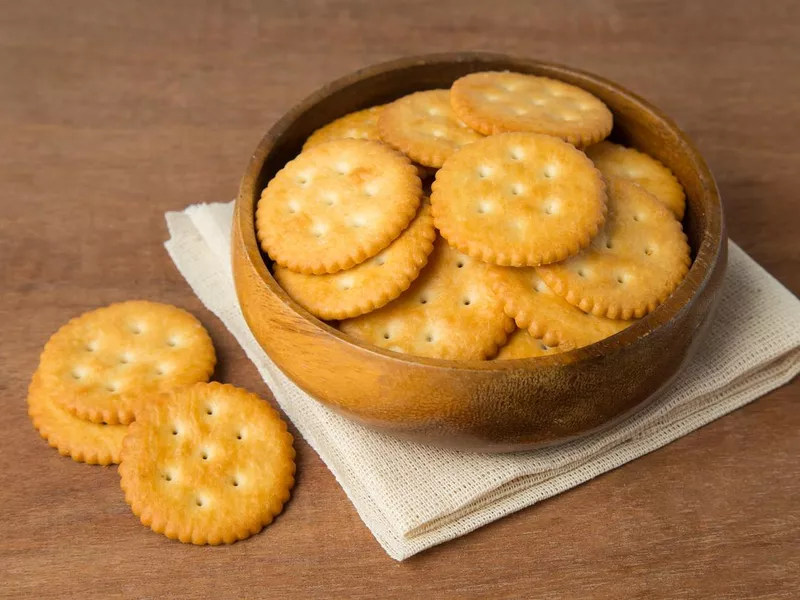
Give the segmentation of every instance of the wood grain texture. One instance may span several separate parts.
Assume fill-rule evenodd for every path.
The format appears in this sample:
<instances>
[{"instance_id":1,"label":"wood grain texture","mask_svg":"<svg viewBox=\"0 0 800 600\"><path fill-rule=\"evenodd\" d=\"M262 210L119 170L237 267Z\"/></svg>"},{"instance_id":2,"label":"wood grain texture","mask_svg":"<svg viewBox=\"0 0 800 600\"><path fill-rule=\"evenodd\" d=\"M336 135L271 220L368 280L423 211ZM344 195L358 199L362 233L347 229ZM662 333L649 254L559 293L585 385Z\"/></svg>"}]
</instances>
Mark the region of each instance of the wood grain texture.
<instances>
[{"instance_id":1,"label":"wood grain texture","mask_svg":"<svg viewBox=\"0 0 800 600\"><path fill-rule=\"evenodd\" d=\"M71 316L98 305L139 296L191 309L210 330L220 356L216 377L270 397L255 369L215 317L202 308L160 246L166 236L162 213L188 204L233 199L241 173L265 129L299 99L332 78L365 65L410 54L474 49L513 53L572 65L613 79L661 106L692 136L714 172L724 197L730 236L796 294L800 291L797 174L800 152L790 137L800 129L800 5L792 0L765 2L493 1L462 9L462 2L268 2L54 2L0 2L0 360L0 432L0 597L261 597L311 597L796 598L800 593L800 525L796 501L800 493L800 382L796 382L664 448L567 493L399 564L385 556L321 461L302 440L298 442L298 485L285 513L263 533L229 548L193 548L174 543L143 528L124 504L115 470L77 464L61 457L38 438L25 416L24 391L46 338Z\"/></svg>"}]
</instances>

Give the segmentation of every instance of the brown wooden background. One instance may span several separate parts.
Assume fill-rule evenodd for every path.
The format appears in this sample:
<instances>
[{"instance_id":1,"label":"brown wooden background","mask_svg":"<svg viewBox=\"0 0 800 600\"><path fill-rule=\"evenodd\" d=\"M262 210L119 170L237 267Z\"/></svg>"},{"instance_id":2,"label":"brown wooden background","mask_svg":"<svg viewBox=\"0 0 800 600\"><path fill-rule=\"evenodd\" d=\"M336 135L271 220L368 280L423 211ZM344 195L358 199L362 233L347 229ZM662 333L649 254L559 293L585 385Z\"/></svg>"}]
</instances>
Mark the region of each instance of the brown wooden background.
<instances>
[{"instance_id":1,"label":"brown wooden background","mask_svg":"<svg viewBox=\"0 0 800 600\"><path fill-rule=\"evenodd\" d=\"M636 91L667 111L694 137L723 189L731 237L795 293L800 292L800 149L800 2L684 2L461 0L383 2L305 1L5 1L0 1L0 515L0 596L71 597L417 597L799 597L800 589L800 381L793 384L665 448L572 491L399 564L385 556L319 458L299 440L299 485L284 515L264 533L228 548L195 548L170 541L141 527L123 501L115 470L78 464L60 457L39 438L25 417L24 392L45 339L68 318L95 306L140 296L192 309L210 329L222 360L216 376L269 397L269 392L230 335L194 297L165 254L163 213L192 203L231 200L248 157L266 128L295 102L330 79L368 64L415 53L457 50L493 50L552 60L597 72Z\"/></svg>"}]
</instances>

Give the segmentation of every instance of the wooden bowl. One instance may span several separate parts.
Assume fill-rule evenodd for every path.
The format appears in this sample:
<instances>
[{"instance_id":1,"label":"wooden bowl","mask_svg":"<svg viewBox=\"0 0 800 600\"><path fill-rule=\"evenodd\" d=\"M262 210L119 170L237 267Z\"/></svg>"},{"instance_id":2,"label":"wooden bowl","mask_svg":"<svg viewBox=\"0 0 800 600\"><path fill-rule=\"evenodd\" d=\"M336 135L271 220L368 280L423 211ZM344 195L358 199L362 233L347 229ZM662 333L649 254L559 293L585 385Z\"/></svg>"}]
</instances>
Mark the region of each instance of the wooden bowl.
<instances>
[{"instance_id":1,"label":"wooden bowl","mask_svg":"<svg viewBox=\"0 0 800 600\"><path fill-rule=\"evenodd\" d=\"M371 428L426 444L482 451L514 451L562 441L608 426L661 394L696 351L712 320L726 268L727 242L720 195L706 163L684 133L660 111L632 93L605 79L566 67L531 60L486 53L457 53L406 58L366 68L330 83L293 108L269 130L257 148L242 179L235 210L232 241L233 269L237 292L246 322L268 355L298 386L332 409ZM687 191L687 211L683 222L695 259L688 275L668 300L645 318L612 337L590 346L548 357L502 361L458 361L422 358L390 352L351 338L316 318L293 301L273 279L255 236L254 214L261 191L278 170L298 154L303 142L315 129L347 113L392 100L418 90L449 87L454 80L468 73L489 70L508 70L556 78L584 88L603 100L613 112L615 121L612 139L647 152L671 168Z\"/></svg>"}]
</instances>

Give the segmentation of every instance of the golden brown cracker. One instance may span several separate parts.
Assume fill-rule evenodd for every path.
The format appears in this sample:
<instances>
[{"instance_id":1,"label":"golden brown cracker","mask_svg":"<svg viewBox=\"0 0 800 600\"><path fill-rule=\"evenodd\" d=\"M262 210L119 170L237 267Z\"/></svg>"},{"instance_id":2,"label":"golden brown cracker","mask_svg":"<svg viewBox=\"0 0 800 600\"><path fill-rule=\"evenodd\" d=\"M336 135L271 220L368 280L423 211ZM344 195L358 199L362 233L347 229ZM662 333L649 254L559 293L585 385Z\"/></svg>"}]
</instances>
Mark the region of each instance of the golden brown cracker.
<instances>
[{"instance_id":1,"label":"golden brown cracker","mask_svg":"<svg viewBox=\"0 0 800 600\"><path fill-rule=\"evenodd\" d=\"M443 239L439 238L425 268L409 289L398 298L378 310L340 323L340 328L343 332L386 349L420 356L451 359L478 360L492 357L513 327L513 321L503 313L501 304L491 291L485 265L452 249Z\"/></svg>"},{"instance_id":2,"label":"golden brown cracker","mask_svg":"<svg viewBox=\"0 0 800 600\"><path fill-rule=\"evenodd\" d=\"M123 439L128 429L128 425L110 425L85 421L66 411L42 385L39 375L35 373L30 384L27 399L29 417L42 438L46 440L50 446L57 449L61 455L71 457L74 461L90 464L106 465L119 462Z\"/></svg>"},{"instance_id":3,"label":"golden brown cracker","mask_svg":"<svg viewBox=\"0 0 800 600\"><path fill-rule=\"evenodd\" d=\"M333 273L353 267L384 249L404 230L416 213L422 192L416 169L407 158L385 144L373 141L348 139L328 142L307 150L291 161L270 181L258 204L256 217L257 233L263 249L278 265L296 272L311 274Z\"/></svg>"},{"instance_id":4,"label":"golden brown cracker","mask_svg":"<svg viewBox=\"0 0 800 600\"><path fill-rule=\"evenodd\" d=\"M297 302L307 310L320 318L338 320L357 316L384 306L408 288L427 262L436 236L429 204L423 203L420 207L417 215L405 231L385 249L373 257L350 269L331 274L319 275L308 275L294 272L278 266L274 270L275 277L283 289Z\"/></svg>"},{"instance_id":5,"label":"golden brown cracker","mask_svg":"<svg viewBox=\"0 0 800 600\"><path fill-rule=\"evenodd\" d=\"M232 543L257 533L280 513L293 487L295 470L293 440L279 414L259 397L242 389L217 383L207 383L174 390L143 409L124 440L119 474L126 501L144 525L157 532L185 543L208 544Z\"/></svg>"},{"instance_id":6,"label":"golden brown cracker","mask_svg":"<svg viewBox=\"0 0 800 600\"><path fill-rule=\"evenodd\" d=\"M510 72L479 72L467 75L454 82L451 91L451 104L457 117L471 128L485 135L516 131L525 131L555 136L581 148L599 142L609 134L613 125L612 114L602 101L590 93L580 88L555 79Z\"/></svg>"},{"instance_id":7,"label":"golden brown cracker","mask_svg":"<svg viewBox=\"0 0 800 600\"><path fill-rule=\"evenodd\" d=\"M609 214L604 228L592 242L591 246L579 254L561 263L539 267L536 271L553 291L585 312L616 319L629 319L643 316L652 311L668 297L684 278L691 263L689 245L680 224L663 204L637 184L623 179L611 178L607 180L609 192Z\"/></svg>"},{"instance_id":8,"label":"golden brown cracker","mask_svg":"<svg viewBox=\"0 0 800 600\"><path fill-rule=\"evenodd\" d=\"M680 221L684 215L686 202L684 189L670 169L654 158L640 151L609 142L604 141L586 148L585 152L604 176L628 179L640 185L653 195L672 211L676 218Z\"/></svg>"},{"instance_id":9,"label":"golden brown cracker","mask_svg":"<svg viewBox=\"0 0 800 600\"><path fill-rule=\"evenodd\" d=\"M381 105L354 112L344 116L316 130L306 141L303 146L303 151L326 142L343 139L362 139L380 141L377 125L378 118L384 107Z\"/></svg>"},{"instance_id":10,"label":"golden brown cracker","mask_svg":"<svg viewBox=\"0 0 800 600\"><path fill-rule=\"evenodd\" d=\"M378 130L382 140L402 152L414 161L427 167L440 168L447 158L464 146L483 137L457 119L451 107L449 90L438 89L413 93L403 97L386 106L378 118Z\"/></svg>"},{"instance_id":11,"label":"golden brown cracker","mask_svg":"<svg viewBox=\"0 0 800 600\"><path fill-rule=\"evenodd\" d=\"M150 396L175 387L208 380L216 363L214 347L206 331L196 318L182 309L169 305L145 301L128 301L93 310L73 319L57 331L47 343L41 356L39 372L43 385L57 402L69 412L82 419L111 424L128 424L134 419L137 406Z\"/></svg>"},{"instance_id":12,"label":"golden brown cracker","mask_svg":"<svg viewBox=\"0 0 800 600\"><path fill-rule=\"evenodd\" d=\"M589 345L615 334L634 322L614 320L585 313L551 291L533 268L495 267L489 268L493 289L498 297L503 301L505 313L514 319L518 327L528 330L534 338L541 338L543 344L569 349Z\"/></svg>"},{"instance_id":13,"label":"golden brown cracker","mask_svg":"<svg viewBox=\"0 0 800 600\"><path fill-rule=\"evenodd\" d=\"M531 358L555 355L569 350L573 348L567 344L551 346L547 344L540 338L535 337L526 329L518 329L510 335L506 344L500 348L495 360L502 360Z\"/></svg>"},{"instance_id":14,"label":"golden brown cracker","mask_svg":"<svg viewBox=\"0 0 800 600\"><path fill-rule=\"evenodd\" d=\"M601 175L586 156L569 144L551 136L529 133L508 133L482 139L467 146L450 158L437 173L431 198L435 223L444 238L459 251L486 262L506 266L534 266L563 260L587 246L604 222L606 209L606 191Z\"/></svg>"}]
</instances>

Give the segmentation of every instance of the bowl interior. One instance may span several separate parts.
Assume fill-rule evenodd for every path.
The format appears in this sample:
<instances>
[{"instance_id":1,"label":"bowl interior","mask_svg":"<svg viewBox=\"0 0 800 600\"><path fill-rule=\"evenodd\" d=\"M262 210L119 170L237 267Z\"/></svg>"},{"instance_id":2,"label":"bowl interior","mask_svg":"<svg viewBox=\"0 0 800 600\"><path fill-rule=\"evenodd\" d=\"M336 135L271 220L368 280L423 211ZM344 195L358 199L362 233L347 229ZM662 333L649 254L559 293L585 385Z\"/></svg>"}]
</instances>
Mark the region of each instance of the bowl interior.
<instances>
[{"instance_id":1,"label":"bowl interior","mask_svg":"<svg viewBox=\"0 0 800 600\"><path fill-rule=\"evenodd\" d=\"M587 347L550 357L509 361L454 361L422 358L391 353L352 339L311 315L286 295L269 273L270 259L260 252L262 275L268 287L296 312L342 340L400 360L446 365L473 363L475 368L501 368L502 363L539 362L572 362L587 354L595 356L641 337L672 318L707 284L718 256L723 227L722 208L715 182L703 159L682 131L660 111L636 95L605 79L567 67L501 55L482 53L457 53L403 59L366 68L328 84L298 104L270 129L254 154L240 188L239 202L249 224L242 233L249 248L258 248L255 232L254 212L261 192L271 178L298 154L306 138L318 128L350 112L391 101L414 91L449 87L457 78L476 71L507 70L555 78L578 86L598 96L614 114L614 128L609 139L646 152L669 167L686 190L687 208L683 223L692 251L693 264L686 278L666 302L638 322L612 337Z\"/></svg>"}]
</instances>

